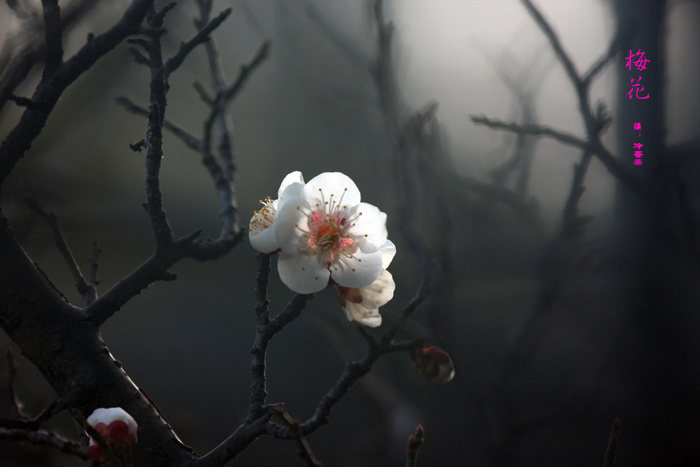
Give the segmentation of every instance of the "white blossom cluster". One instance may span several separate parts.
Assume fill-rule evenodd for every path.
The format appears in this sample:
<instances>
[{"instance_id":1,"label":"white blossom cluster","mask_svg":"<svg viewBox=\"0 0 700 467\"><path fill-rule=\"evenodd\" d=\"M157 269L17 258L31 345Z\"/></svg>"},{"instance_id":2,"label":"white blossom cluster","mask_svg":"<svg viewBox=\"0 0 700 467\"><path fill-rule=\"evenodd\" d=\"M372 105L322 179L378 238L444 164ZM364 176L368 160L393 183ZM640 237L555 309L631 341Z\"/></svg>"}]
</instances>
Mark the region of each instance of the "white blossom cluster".
<instances>
[{"instance_id":1,"label":"white blossom cluster","mask_svg":"<svg viewBox=\"0 0 700 467\"><path fill-rule=\"evenodd\" d=\"M305 294L315 293L331 285L336 287L340 303L349 319L374 328L382 323L378 308L392 299L396 284L387 269L396 252L394 244L387 239L386 215L373 205L362 202L359 190L353 181L342 173L321 173L306 184L300 171L286 175L278 191L278 198L262 200L263 207L251 218L249 233L251 245L262 253L279 253L278 269L282 282L295 292Z\"/></svg>"}]
</instances>

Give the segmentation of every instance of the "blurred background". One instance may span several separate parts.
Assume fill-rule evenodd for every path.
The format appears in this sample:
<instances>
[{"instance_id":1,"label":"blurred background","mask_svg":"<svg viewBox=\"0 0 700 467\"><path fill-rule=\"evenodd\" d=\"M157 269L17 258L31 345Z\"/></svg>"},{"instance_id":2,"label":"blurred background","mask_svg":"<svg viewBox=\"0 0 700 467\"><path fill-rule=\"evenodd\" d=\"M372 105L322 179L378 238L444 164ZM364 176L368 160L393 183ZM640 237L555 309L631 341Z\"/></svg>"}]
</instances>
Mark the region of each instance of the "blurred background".
<instances>
[{"instance_id":1,"label":"blurred background","mask_svg":"<svg viewBox=\"0 0 700 467\"><path fill-rule=\"evenodd\" d=\"M623 421L617 465L682 466L699 460L700 272L698 225L700 210L700 48L700 1L536 0L536 5L555 31L581 76L603 55L620 32L620 51L589 88L592 107L603 101L612 120L600 138L622 167L643 181L650 204L578 148L474 125L469 115L482 115L510 122L543 125L587 139L576 92L545 36L521 3L515 0L385 1L377 12L374 2L331 0L215 0L214 13L231 6L232 16L213 34L229 84L265 40L273 41L269 58L256 69L229 109L236 157L238 204L244 226L263 198L275 197L282 178L300 169L307 181L323 171L341 171L355 180L364 200L387 212L389 236L398 249L390 269L397 283L395 298L380 310L387 326L417 291L426 268L436 266L438 287L433 297L413 314L401 337L422 337L451 353L457 373L452 383L435 384L421 378L407 354L389 354L334 408L330 423L308 439L315 454L326 466L403 466L407 436L421 423L427 435L417 463L432 466L598 465L603 462L610 427L617 416ZM146 105L150 70L136 64L123 43L66 90L43 131L4 186L1 209L24 248L72 303L82 303L48 226L23 203L27 195L55 212L76 259L87 273L94 239L101 248L98 291L102 293L149 257L154 247L149 219L140 205L144 200L144 156L128 147L145 136L146 119L126 112L114 99L121 96ZM248 412L250 350L255 335L254 294L257 255L247 242L213 264L184 261L173 268L178 281L151 285L102 327L104 341L135 383L149 394L183 441L202 454L219 444L243 421ZM283 402L292 416L306 420L350 360L362 357L365 343L345 318L333 292L319 293L303 314L273 340L268 351L268 401ZM178 237L203 227L205 236L217 237L220 229L216 191L197 154L166 132L161 179L165 210ZM42 32L38 1L0 2L0 77L4 87L24 56L41 55ZM211 82L204 48L197 49L171 78L166 117L199 136L209 111L191 84ZM79 50L89 32L101 33L119 18L128 2L61 1L63 11L84 6L64 40L67 55ZM263 437L231 465L301 465L293 444ZM53 401L53 391L28 361L19 357L17 392L32 415ZM184 1L167 16L164 49L171 54L195 33L196 2ZM46 450L2 441L0 455L10 465L79 465L72 458ZM270 290L272 312L279 312L293 296L272 270ZM8 101L0 109L0 132L5 138L23 112ZM650 61L642 72L624 67L628 49L643 50ZM30 96L41 74L37 65L14 90L17 95ZM641 74L647 100L628 99L629 82ZM77 433L65 413L47 425L70 437ZM631 141L645 143L643 165L635 167ZM585 190L579 200L571 196L576 164ZM14 347L3 333L0 348ZM631 126L642 122L640 138Z\"/></svg>"}]
</instances>

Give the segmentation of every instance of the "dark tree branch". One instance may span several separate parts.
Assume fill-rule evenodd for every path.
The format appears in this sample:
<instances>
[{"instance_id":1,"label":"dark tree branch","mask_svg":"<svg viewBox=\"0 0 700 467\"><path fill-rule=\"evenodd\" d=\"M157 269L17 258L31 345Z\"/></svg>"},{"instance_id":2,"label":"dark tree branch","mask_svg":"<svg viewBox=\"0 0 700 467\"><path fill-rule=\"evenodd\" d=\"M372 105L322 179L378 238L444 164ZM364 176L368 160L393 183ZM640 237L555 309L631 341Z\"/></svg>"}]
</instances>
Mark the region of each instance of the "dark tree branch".
<instances>
[{"instance_id":1,"label":"dark tree branch","mask_svg":"<svg viewBox=\"0 0 700 467\"><path fill-rule=\"evenodd\" d=\"M616 457L617 448L621 431L621 423L619 418L616 418L612 426L609 437L608 445L605 456L604 467L613 467Z\"/></svg>"},{"instance_id":2,"label":"dark tree branch","mask_svg":"<svg viewBox=\"0 0 700 467\"><path fill-rule=\"evenodd\" d=\"M271 41L266 39L248 63L241 64L238 76L231 86L228 87L224 93L224 99L228 101L232 100L242 88L247 81L249 76L269 55L271 47Z\"/></svg>"},{"instance_id":3,"label":"dark tree branch","mask_svg":"<svg viewBox=\"0 0 700 467\"><path fill-rule=\"evenodd\" d=\"M42 79L47 79L47 77L54 73L62 63L63 54L62 39L62 26L60 9L58 4L58 0L42 0L43 12L44 12L45 32L46 50L45 65Z\"/></svg>"},{"instance_id":4,"label":"dark tree branch","mask_svg":"<svg viewBox=\"0 0 700 467\"><path fill-rule=\"evenodd\" d=\"M182 127L164 118L163 127L168 130L180 139L190 148L196 151L201 151L203 146L202 141L182 128ZM146 108L133 102L128 98L123 96L116 98L116 102L130 112L142 116L147 117L149 112Z\"/></svg>"},{"instance_id":5,"label":"dark tree branch","mask_svg":"<svg viewBox=\"0 0 700 467\"><path fill-rule=\"evenodd\" d=\"M591 146L586 141L575 136L567 133L552 129L549 127L541 125L521 125L514 123L507 123L497 119L493 119L483 116L477 116L471 115L470 118L476 125L484 125L493 129L508 131L518 134L523 134L535 136L547 136L564 144L578 147L585 150Z\"/></svg>"},{"instance_id":6,"label":"dark tree branch","mask_svg":"<svg viewBox=\"0 0 700 467\"><path fill-rule=\"evenodd\" d=\"M298 446L297 453L304 462L311 467L320 467L321 463L316 459L305 437L299 420L292 417L282 407L277 409L273 409L279 416L284 424L289 430L293 439Z\"/></svg>"},{"instance_id":7,"label":"dark tree branch","mask_svg":"<svg viewBox=\"0 0 700 467\"><path fill-rule=\"evenodd\" d=\"M548 39L557 57L561 62L574 86L578 88L584 87L583 80L580 79L574 64L564 50L556 34L537 8L534 6L530 0L522 0L522 2L526 8Z\"/></svg>"},{"instance_id":8,"label":"dark tree branch","mask_svg":"<svg viewBox=\"0 0 700 467\"><path fill-rule=\"evenodd\" d=\"M0 374L0 409L9 416L19 419L22 415L16 397L14 389L14 383L17 371L17 367L14 360L14 355L11 347L8 347L6 351L6 367Z\"/></svg>"},{"instance_id":9,"label":"dark tree branch","mask_svg":"<svg viewBox=\"0 0 700 467\"><path fill-rule=\"evenodd\" d=\"M0 111L2 109L14 90L24 81L37 63L44 58L47 52L46 47L46 36L38 42L39 37L29 40L25 37L28 33L24 30L13 37L6 40L5 45L18 42L23 44L21 50L17 51L11 59L6 62L6 69L2 70L3 66L0 66L0 88L8 90L8 95L0 94ZM72 2L62 9L61 28L64 34L74 27L84 15L94 7L98 0L83 0ZM18 9L13 9L17 16L26 23L26 29L33 29L41 25L36 25L32 17L27 17ZM13 4L8 1L9 6Z\"/></svg>"},{"instance_id":10,"label":"dark tree branch","mask_svg":"<svg viewBox=\"0 0 700 467\"><path fill-rule=\"evenodd\" d=\"M257 331L254 346L251 350L251 389L249 413L246 423L250 423L261 415L267 395L266 389L265 360L266 349L269 341L265 339L266 335L266 331L270 323L269 310L269 301L267 297L267 289L271 267L269 254L258 253L258 258L259 266L257 278L255 311L257 322Z\"/></svg>"},{"instance_id":11,"label":"dark tree branch","mask_svg":"<svg viewBox=\"0 0 700 467\"><path fill-rule=\"evenodd\" d=\"M138 49L134 47L130 47L129 46L128 51L133 55L135 63L139 64L144 65L150 68L151 67L151 63L149 59L138 50Z\"/></svg>"},{"instance_id":12,"label":"dark tree branch","mask_svg":"<svg viewBox=\"0 0 700 467\"><path fill-rule=\"evenodd\" d=\"M421 344L423 340L415 340L396 344L391 341L403 324L423 301L428 297L432 290L432 274L430 270L417 293L404 309L399 316L378 340L365 337L368 342L366 354L362 360L349 362L341 375L333 386L321 400L312 417L305 421L302 425L302 432L305 437L329 422L329 415L332 409L356 382L370 371L375 361L385 354L400 350L407 350ZM268 425L267 433L279 439L294 439L294 435L286 428L275 425Z\"/></svg>"},{"instance_id":13,"label":"dark tree branch","mask_svg":"<svg viewBox=\"0 0 700 467\"><path fill-rule=\"evenodd\" d=\"M32 198L26 198L26 205L48 223L54 235L56 246L66 262L68 266L75 283L77 290L86 302L94 300L95 292L94 286L86 282L74 257L63 237L62 233L58 224L57 218L53 212L47 212Z\"/></svg>"},{"instance_id":14,"label":"dark tree branch","mask_svg":"<svg viewBox=\"0 0 700 467\"><path fill-rule=\"evenodd\" d=\"M131 299L154 282L164 280L174 280L176 276L166 271L184 257L192 257L199 251L194 247L196 238L201 232L197 231L189 236L179 239L167 248L157 250L149 259L130 274L115 285L100 297L85 308L91 320L100 325L116 312Z\"/></svg>"},{"instance_id":15,"label":"dark tree branch","mask_svg":"<svg viewBox=\"0 0 700 467\"><path fill-rule=\"evenodd\" d=\"M512 209L514 213L527 222L541 228L544 224L533 204L528 203L514 192L504 187L492 184L485 183L471 177L467 177L460 181L465 188L478 194L498 201L506 205Z\"/></svg>"},{"instance_id":16,"label":"dark tree branch","mask_svg":"<svg viewBox=\"0 0 700 467\"><path fill-rule=\"evenodd\" d=\"M139 32L141 22L154 0L133 0L121 19L111 29L87 42L77 53L57 68L55 72L45 79L38 85L32 100L36 103L41 103L42 108L26 110L17 126L10 132L0 147L0 187L9 175L17 162L21 159L30 147L32 142L40 133L53 108L64 90L99 59L114 48L128 36Z\"/></svg>"},{"instance_id":17,"label":"dark tree branch","mask_svg":"<svg viewBox=\"0 0 700 467\"><path fill-rule=\"evenodd\" d=\"M598 59L585 74L582 80L583 86L588 87L592 82L618 54L619 48L619 37L614 37L610 44L607 53Z\"/></svg>"},{"instance_id":18,"label":"dark tree branch","mask_svg":"<svg viewBox=\"0 0 700 467\"><path fill-rule=\"evenodd\" d=\"M92 286L93 291L93 295L89 297L89 300L86 300L84 304L84 308L93 303L97 298L96 286L101 282L97 278L98 262L98 258L101 251L98 247L97 241L93 241L93 254L90 259L91 266L89 275L88 284Z\"/></svg>"},{"instance_id":19,"label":"dark tree branch","mask_svg":"<svg viewBox=\"0 0 700 467\"><path fill-rule=\"evenodd\" d=\"M589 150L594 153L608 170L616 177L625 182L641 196L646 199L648 197L639 178L626 170L602 144L597 137L592 141L586 141L570 134L541 125L520 125L513 123L507 123L496 119L492 119L482 116L470 116L471 120L477 125L481 124L494 129L509 131L519 134L526 134L536 136L547 136L564 144L574 146L580 148L585 151Z\"/></svg>"},{"instance_id":20,"label":"dark tree branch","mask_svg":"<svg viewBox=\"0 0 700 467\"><path fill-rule=\"evenodd\" d=\"M166 80L173 71L174 71L181 65L187 55L197 46L210 40L209 34L211 34L231 13L231 8L227 8L220 13L217 17L212 20L202 28L197 33L192 39L185 43L182 43L178 52L172 57L166 61L164 73Z\"/></svg>"},{"instance_id":21,"label":"dark tree branch","mask_svg":"<svg viewBox=\"0 0 700 467\"><path fill-rule=\"evenodd\" d=\"M206 455L200 458L195 467L222 467L244 450L261 435L265 434L269 421L273 414L272 407L268 407L262 416L250 423L245 423L238 428L232 435Z\"/></svg>"},{"instance_id":22,"label":"dark tree branch","mask_svg":"<svg viewBox=\"0 0 700 467\"><path fill-rule=\"evenodd\" d=\"M0 427L10 429L22 429L31 431L35 431L39 429L41 424L48 420L53 416L66 408L66 398L54 401L33 418L29 420L12 420L0 419Z\"/></svg>"},{"instance_id":23,"label":"dark tree branch","mask_svg":"<svg viewBox=\"0 0 700 467\"><path fill-rule=\"evenodd\" d=\"M151 67L150 100L146 139L148 152L146 158L146 183L147 211L151 221L158 249L169 248L173 243L174 237L162 206L162 194L160 188L159 172L163 155L162 142L162 135L163 121L167 104L166 95L168 88L164 71L160 37L162 32L162 24L165 14L175 5L169 4L159 12L150 14L147 21L154 32L149 38L147 50Z\"/></svg>"},{"instance_id":24,"label":"dark tree branch","mask_svg":"<svg viewBox=\"0 0 700 467\"><path fill-rule=\"evenodd\" d=\"M21 429L15 429L7 430L0 427L0 440L7 440L28 441L33 444L53 447L64 453L70 454L85 460L91 459L86 449L78 443L62 438L52 432L40 431L29 431Z\"/></svg>"},{"instance_id":25,"label":"dark tree branch","mask_svg":"<svg viewBox=\"0 0 700 467\"><path fill-rule=\"evenodd\" d=\"M219 56L214 41L211 40L204 43L209 63L210 72L212 76L212 81L214 89L218 92L220 87L222 87L224 82L222 67L219 61ZM210 20L211 12L213 4L213 0L196 0L198 6L200 11L200 17L194 20L195 27L199 30L205 27Z\"/></svg>"}]
</instances>

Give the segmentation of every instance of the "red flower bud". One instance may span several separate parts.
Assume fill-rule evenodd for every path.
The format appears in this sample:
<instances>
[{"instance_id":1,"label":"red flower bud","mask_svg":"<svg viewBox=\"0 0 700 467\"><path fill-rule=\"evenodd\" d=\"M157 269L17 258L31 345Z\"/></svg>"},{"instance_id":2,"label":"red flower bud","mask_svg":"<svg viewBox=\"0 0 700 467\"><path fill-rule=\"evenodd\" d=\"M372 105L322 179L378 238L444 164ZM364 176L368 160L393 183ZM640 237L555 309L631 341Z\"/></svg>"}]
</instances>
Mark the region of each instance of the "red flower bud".
<instances>
[{"instance_id":1,"label":"red flower bud","mask_svg":"<svg viewBox=\"0 0 700 467\"><path fill-rule=\"evenodd\" d=\"M430 381L443 383L452 380L455 374L453 362L448 354L443 350L434 346L415 347L409 351L409 354L414 361L421 375Z\"/></svg>"}]
</instances>

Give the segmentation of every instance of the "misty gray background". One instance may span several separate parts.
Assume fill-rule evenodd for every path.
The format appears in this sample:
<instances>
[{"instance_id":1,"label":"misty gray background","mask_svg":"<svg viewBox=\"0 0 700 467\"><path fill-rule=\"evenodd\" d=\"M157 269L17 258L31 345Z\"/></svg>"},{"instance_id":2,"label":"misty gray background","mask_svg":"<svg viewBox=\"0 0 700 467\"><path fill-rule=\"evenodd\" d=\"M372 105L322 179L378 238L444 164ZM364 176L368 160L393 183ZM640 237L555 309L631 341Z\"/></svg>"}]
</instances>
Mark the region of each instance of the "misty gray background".
<instances>
[{"instance_id":1,"label":"misty gray background","mask_svg":"<svg viewBox=\"0 0 700 467\"><path fill-rule=\"evenodd\" d=\"M558 225L580 151L543 138L537 142L528 198L536 201L545 226L527 225L501 206L485 203L477 221L457 200L447 199L454 231L439 232L428 216L418 227L435 249L449 236L455 285L450 317L452 335L437 332L431 321L436 312L429 303L416 311L403 336L426 336L452 354L458 374L453 382L441 386L421 379L406 354L387 355L333 410L331 423L308 439L315 454L327 466L402 466L406 439L420 421L427 437L417 465L500 465L498 451L509 451L508 465L594 465L602 463L610 425L618 415L624 423L617 465L644 465L647 453L644 423L647 404L631 371L616 371L616 357L626 361L649 355L644 338L600 302L597 291L605 286L593 273L562 301L559 314L534 362L505 389L512 403L533 419L563 407L562 415L507 437L499 427L506 411L500 392L491 390L501 355L526 315L540 285L537 265L552 233ZM333 44L308 15L304 5L313 4L329 24L369 58L377 54L371 10L365 1L235 0L215 3L215 11L231 6L234 13L214 34L229 83L263 40L272 39L271 57L254 73L231 107L236 157L238 200L242 223L246 224L262 198L275 197L280 181L289 172L300 169L307 180L324 171L341 171L356 181L364 200L388 213L389 238L397 244L397 256L389 269L398 283L394 300L380 310L386 323L401 310L419 286L422 272L400 233L390 144L375 88L366 69ZM140 205L144 200L144 157L127 146L145 136L145 119L127 113L113 101L122 95L147 103L149 70L133 63L124 43L68 88L30 151L17 166L3 193L3 210L26 251L73 303L81 303L47 226L21 203L26 194L57 213L65 235L85 274L94 238L101 248L98 292L103 292L147 258L154 246L149 220ZM489 183L489 172L509 158L514 137L471 124L468 115L479 114L511 121L520 114L514 96L498 78L497 65L514 74L523 70L539 86L535 101L538 122L580 136L584 131L574 91L540 30L516 0L387 1L386 17L395 23L394 55L400 91L408 107L415 110L436 99L450 165L440 169ZM217 445L244 420L248 406L250 350L254 337L255 252L246 241L223 259L213 263L182 262L173 268L178 281L151 285L101 328L105 343L135 383L150 395L184 442L202 454ZM347 321L330 290L318 294L301 316L271 342L267 366L269 402L283 402L292 415L305 420L351 358L361 358L364 343ZM666 43L666 128L667 144L697 139L700 111L700 4L690 1L669 2ZM218 204L213 186L197 155L166 132L161 179L165 209L177 236L201 227L207 236L218 236ZM608 1L538 0L538 4L581 72L606 51L616 26ZM210 82L204 52L200 47L171 78L167 117L198 135L208 111L190 85L195 80ZM593 217L586 243L596 245L610 228L615 194L615 179L594 158L587 177L579 212ZM302 465L290 443L261 438L231 465ZM102 2L65 40L66 54L77 51L89 31L100 32L119 17L127 1ZM55 396L28 361L21 359L19 392L30 412L37 412ZM195 4L184 0L167 18L164 48L171 53L194 33ZM619 56L592 86L591 101L604 100L615 118L618 98L617 74L627 71ZM293 295L279 281L274 266L271 283L272 311L279 311ZM9 103L0 115L0 134L7 135L22 111ZM0 5L0 41L17 27L4 3ZM617 155L615 120L602 140ZM687 321L689 340L697 340L698 316ZM38 74L16 93L29 96ZM60 430L72 432L64 414ZM656 57L648 52L649 68L656 66Z\"/></svg>"}]
</instances>

